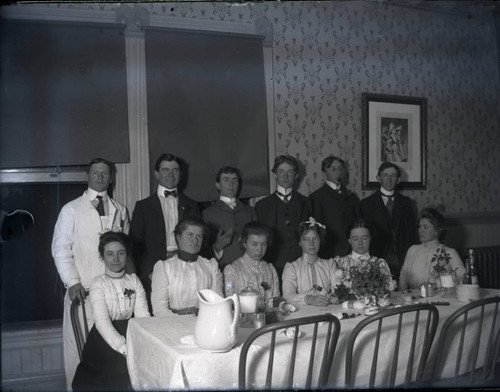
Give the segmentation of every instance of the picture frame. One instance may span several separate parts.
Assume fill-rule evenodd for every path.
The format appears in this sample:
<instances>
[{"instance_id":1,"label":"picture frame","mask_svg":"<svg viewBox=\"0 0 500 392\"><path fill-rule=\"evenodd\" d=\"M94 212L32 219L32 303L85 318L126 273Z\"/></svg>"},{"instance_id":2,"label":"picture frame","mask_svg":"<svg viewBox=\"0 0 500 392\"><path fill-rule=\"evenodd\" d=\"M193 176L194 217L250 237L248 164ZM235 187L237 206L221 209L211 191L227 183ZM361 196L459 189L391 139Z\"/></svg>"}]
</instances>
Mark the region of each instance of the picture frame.
<instances>
[{"instance_id":1,"label":"picture frame","mask_svg":"<svg viewBox=\"0 0 500 392\"><path fill-rule=\"evenodd\" d=\"M427 123L427 98L367 93L362 93L362 160L363 174L362 189L374 189L378 188L377 174L378 168L382 162L389 161L401 168L401 176L398 189L426 189L426 145Z\"/></svg>"}]
</instances>

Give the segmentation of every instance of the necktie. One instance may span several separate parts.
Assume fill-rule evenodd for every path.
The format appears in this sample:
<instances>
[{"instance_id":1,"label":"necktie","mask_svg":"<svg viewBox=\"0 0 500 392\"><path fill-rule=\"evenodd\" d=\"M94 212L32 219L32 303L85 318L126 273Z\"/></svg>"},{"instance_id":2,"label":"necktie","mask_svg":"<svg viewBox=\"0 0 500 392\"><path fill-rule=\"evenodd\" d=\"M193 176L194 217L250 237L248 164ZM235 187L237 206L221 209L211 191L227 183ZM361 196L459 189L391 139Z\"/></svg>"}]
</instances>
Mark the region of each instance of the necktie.
<instances>
[{"instance_id":1,"label":"necktie","mask_svg":"<svg viewBox=\"0 0 500 392\"><path fill-rule=\"evenodd\" d=\"M99 216L105 216L104 205L103 200L103 196L102 196L99 195L95 197L98 199L98 203L96 207L97 212L98 210Z\"/></svg>"},{"instance_id":2,"label":"necktie","mask_svg":"<svg viewBox=\"0 0 500 392\"><path fill-rule=\"evenodd\" d=\"M234 209L236 206L236 201L230 201L225 203L232 209Z\"/></svg>"},{"instance_id":3,"label":"necktie","mask_svg":"<svg viewBox=\"0 0 500 392\"><path fill-rule=\"evenodd\" d=\"M177 191L175 190L171 191L165 190L164 193L165 198L170 197L168 196L173 196L175 199L177 196Z\"/></svg>"},{"instance_id":4,"label":"necktie","mask_svg":"<svg viewBox=\"0 0 500 392\"><path fill-rule=\"evenodd\" d=\"M290 193L286 195L278 191L276 191L276 194L281 197L283 201L285 204L288 203L291 197L291 193Z\"/></svg>"},{"instance_id":5,"label":"necktie","mask_svg":"<svg viewBox=\"0 0 500 392\"><path fill-rule=\"evenodd\" d=\"M387 201L386 206L390 214L392 215L394 205L393 198L395 197L391 196L384 196L387 197Z\"/></svg>"}]
</instances>

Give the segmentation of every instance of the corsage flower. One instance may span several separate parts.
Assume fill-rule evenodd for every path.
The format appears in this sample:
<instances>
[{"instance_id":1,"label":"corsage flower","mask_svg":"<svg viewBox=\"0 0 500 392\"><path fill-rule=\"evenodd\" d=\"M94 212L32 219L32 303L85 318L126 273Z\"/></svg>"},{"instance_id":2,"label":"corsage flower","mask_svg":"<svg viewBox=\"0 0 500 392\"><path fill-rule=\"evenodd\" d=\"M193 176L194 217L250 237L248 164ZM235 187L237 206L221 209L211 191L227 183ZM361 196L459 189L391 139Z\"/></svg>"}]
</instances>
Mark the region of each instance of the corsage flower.
<instances>
[{"instance_id":1,"label":"corsage flower","mask_svg":"<svg viewBox=\"0 0 500 392\"><path fill-rule=\"evenodd\" d=\"M317 225L319 227L323 229L326 229L326 227L325 225L318 222L312 217L308 217L310 218L308 220L303 222L309 225L309 227L313 227Z\"/></svg>"}]
</instances>

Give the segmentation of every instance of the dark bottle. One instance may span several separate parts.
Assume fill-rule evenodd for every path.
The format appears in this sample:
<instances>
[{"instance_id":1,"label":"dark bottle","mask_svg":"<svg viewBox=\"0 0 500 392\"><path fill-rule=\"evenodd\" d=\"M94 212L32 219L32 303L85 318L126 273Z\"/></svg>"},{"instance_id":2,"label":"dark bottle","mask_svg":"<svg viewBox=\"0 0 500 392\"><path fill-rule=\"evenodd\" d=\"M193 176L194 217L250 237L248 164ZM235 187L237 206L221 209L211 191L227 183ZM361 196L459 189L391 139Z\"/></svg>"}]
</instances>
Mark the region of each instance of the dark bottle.
<instances>
[{"instance_id":1,"label":"dark bottle","mask_svg":"<svg viewBox=\"0 0 500 392\"><path fill-rule=\"evenodd\" d=\"M469 273L471 280L471 284L477 285L478 283L477 269L476 269L474 256L473 251L473 249L469 249L469 262L470 264L469 269Z\"/></svg>"},{"instance_id":2,"label":"dark bottle","mask_svg":"<svg viewBox=\"0 0 500 392\"><path fill-rule=\"evenodd\" d=\"M470 259L468 258L466 259L465 260L465 273L463 274L463 278L462 283L465 284L471 284L470 267Z\"/></svg>"}]
</instances>

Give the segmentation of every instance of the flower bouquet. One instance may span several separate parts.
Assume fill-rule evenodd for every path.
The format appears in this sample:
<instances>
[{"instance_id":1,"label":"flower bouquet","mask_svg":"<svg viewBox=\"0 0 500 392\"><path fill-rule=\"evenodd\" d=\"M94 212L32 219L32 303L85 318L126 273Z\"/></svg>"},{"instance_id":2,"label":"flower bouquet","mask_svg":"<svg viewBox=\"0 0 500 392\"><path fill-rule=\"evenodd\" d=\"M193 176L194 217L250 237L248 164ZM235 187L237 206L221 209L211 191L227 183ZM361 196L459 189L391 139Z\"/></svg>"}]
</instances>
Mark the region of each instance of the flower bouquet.
<instances>
[{"instance_id":1,"label":"flower bouquet","mask_svg":"<svg viewBox=\"0 0 500 392\"><path fill-rule=\"evenodd\" d=\"M450 262L451 258L445 247L439 247L433 255L431 261L431 267L430 276L437 284L439 286L447 288L455 286L457 282L456 269L453 269Z\"/></svg>"},{"instance_id":2,"label":"flower bouquet","mask_svg":"<svg viewBox=\"0 0 500 392\"><path fill-rule=\"evenodd\" d=\"M344 279L337 287L334 291L335 295L340 302L353 299L363 300L367 306L374 306L378 304L388 304L388 296L396 287L396 283L392 278L388 270L384 261L375 257L368 259L362 260L356 265L350 266L344 275ZM342 274L344 271L340 270Z\"/></svg>"}]
</instances>

